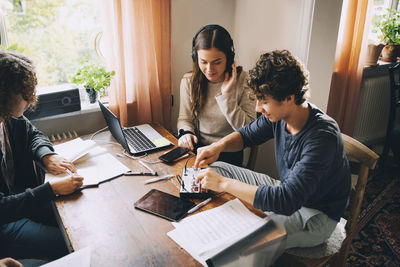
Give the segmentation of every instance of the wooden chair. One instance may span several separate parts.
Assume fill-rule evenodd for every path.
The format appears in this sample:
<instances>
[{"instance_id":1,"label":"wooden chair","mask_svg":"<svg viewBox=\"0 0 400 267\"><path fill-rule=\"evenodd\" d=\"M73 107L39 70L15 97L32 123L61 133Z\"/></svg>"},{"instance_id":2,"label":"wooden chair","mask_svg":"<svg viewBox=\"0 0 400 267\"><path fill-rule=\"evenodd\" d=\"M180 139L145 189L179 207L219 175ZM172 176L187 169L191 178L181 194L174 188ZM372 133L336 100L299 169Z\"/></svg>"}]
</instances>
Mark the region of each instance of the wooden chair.
<instances>
[{"instance_id":1,"label":"wooden chair","mask_svg":"<svg viewBox=\"0 0 400 267\"><path fill-rule=\"evenodd\" d=\"M400 61L395 66L389 67L390 89L390 106L389 117L387 126L385 142L383 151L381 155L379 164L379 168L383 167L385 161L389 152L390 144L390 134L394 126L394 123L396 118L396 114L397 108L400 108Z\"/></svg>"},{"instance_id":2,"label":"wooden chair","mask_svg":"<svg viewBox=\"0 0 400 267\"><path fill-rule=\"evenodd\" d=\"M346 154L349 160L355 160L360 163L360 169L355 184L355 188L352 186L349 208L349 216L345 225L346 236L338 252L332 255L317 259L306 258L292 255L287 253L283 254L280 259L295 266L321 266L329 261L335 266L346 266L347 257L351 243L356 232L355 230L357 225L362 202L369 173L369 171L374 169L379 158L377 154L361 143L354 139L344 134L342 134Z\"/></svg>"}]
</instances>

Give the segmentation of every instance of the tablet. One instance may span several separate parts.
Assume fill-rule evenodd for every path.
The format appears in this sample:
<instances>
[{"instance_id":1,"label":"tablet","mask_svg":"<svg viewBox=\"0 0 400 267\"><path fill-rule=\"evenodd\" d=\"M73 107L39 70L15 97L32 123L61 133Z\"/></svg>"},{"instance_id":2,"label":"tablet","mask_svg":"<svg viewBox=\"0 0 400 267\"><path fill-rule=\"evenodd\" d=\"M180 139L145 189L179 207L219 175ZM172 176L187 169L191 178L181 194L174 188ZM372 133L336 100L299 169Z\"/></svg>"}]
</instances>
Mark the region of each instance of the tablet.
<instances>
[{"instance_id":1,"label":"tablet","mask_svg":"<svg viewBox=\"0 0 400 267\"><path fill-rule=\"evenodd\" d=\"M178 221L183 218L186 214L188 210L196 205L192 201L181 199L173 195L154 189L152 189L140 199L134 203L134 207L136 208L150 213L172 221Z\"/></svg>"}]
</instances>

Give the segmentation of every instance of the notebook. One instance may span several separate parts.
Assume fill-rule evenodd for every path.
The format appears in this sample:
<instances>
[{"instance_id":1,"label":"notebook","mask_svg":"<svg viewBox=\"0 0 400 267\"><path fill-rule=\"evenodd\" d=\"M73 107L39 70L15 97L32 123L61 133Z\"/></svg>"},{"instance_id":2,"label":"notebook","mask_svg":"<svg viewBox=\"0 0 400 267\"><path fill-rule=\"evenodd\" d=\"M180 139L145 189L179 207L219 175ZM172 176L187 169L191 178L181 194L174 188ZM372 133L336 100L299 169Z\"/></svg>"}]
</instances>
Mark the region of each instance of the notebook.
<instances>
[{"instance_id":1,"label":"notebook","mask_svg":"<svg viewBox=\"0 0 400 267\"><path fill-rule=\"evenodd\" d=\"M96 143L92 140L83 140L79 137L74 139L60 144L54 145L55 152L60 155L61 155L71 162L74 162L78 160L84 156L92 149L96 146Z\"/></svg>"},{"instance_id":2,"label":"notebook","mask_svg":"<svg viewBox=\"0 0 400 267\"><path fill-rule=\"evenodd\" d=\"M102 103L98 101L104 117L109 129L113 136L122 146L126 151L133 155L140 155L140 154L152 152L161 148L167 147L173 145L170 141L159 134L153 127L148 124L144 124L133 127L123 129L120 124L119 119Z\"/></svg>"}]
</instances>

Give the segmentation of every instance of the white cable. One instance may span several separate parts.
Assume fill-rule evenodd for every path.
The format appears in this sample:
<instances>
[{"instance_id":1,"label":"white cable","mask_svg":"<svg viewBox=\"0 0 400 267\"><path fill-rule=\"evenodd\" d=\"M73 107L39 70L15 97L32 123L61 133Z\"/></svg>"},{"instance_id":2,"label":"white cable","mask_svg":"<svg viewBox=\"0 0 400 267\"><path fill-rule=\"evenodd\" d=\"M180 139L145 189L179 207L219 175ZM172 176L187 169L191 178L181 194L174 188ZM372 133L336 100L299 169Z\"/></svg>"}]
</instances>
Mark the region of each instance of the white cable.
<instances>
[{"instance_id":1,"label":"white cable","mask_svg":"<svg viewBox=\"0 0 400 267\"><path fill-rule=\"evenodd\" d=\"M128 151L124 150L123 153L126 157L136 160L144 157L147 156L147 153L141 156L135 157L137 156L133 156L126 152Z\"/></svg>"},{"instance_id":2,"label":"white cable","mask_svg":"<svg viewBox=\"0 0 400 267\"><path fill-rule=\"evenodd\" d=\"M94 140L93 139L94 136L102 131L103 131L109 127L107 126L97 131L93 134L92 135L90 138L90 140Z\"/></svg>"}]
</instances>

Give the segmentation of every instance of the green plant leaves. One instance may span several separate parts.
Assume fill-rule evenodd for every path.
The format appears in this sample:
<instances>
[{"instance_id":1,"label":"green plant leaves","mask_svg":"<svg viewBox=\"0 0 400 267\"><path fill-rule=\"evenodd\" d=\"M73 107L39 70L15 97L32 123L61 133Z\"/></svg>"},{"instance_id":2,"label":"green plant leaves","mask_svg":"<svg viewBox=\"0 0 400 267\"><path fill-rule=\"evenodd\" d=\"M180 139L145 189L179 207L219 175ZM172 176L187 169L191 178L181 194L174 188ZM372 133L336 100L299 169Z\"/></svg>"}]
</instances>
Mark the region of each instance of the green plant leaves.
<instances>
[{"instance_id":1,"label":"green plant leaves","mask_svg":"<svg viewBox=\"0 0 400 267\"><path fill-rule=\"evenodd\" d=\"M115 71L107 72L103 66L95 65L86 65L81 67L80 67L72 79L72 82L78 84L82 85L86 88L92 88L97 91L103 96L106 92L106 88L110 87L111 78L115 75Z\"/></svg>"},{"instance_id":2,"label":"green plant leaves","mask_svg":"<svg viewBox=\"0 0 400 267\"><path fill-rule=\"evenodd\" d=\"M387 9L388 13L375 17L373 21L374 28L372 32L379 33L377 37L386 44L400 44L400 11L395 10L391 9Z\"/></svg>"}]
</instances>

